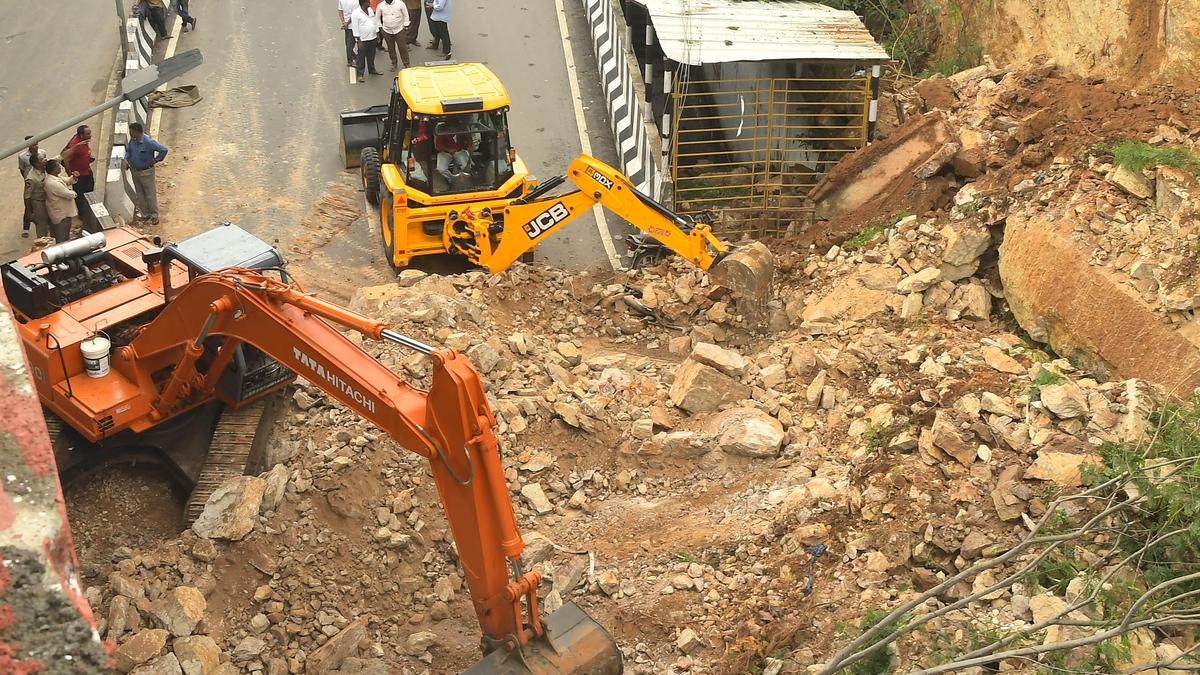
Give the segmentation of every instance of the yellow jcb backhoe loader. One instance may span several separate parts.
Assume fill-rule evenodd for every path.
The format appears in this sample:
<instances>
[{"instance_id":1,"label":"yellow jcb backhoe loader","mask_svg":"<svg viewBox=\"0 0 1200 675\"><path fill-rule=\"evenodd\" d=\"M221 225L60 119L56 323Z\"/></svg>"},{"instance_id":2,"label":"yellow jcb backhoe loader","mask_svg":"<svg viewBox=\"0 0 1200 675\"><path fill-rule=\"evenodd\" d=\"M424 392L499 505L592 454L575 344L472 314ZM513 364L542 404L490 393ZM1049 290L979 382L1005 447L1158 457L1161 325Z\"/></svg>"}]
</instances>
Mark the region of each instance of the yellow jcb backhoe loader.
<instances>
[{"instance_id":1,"label":"yellow jcb backhoe loader","mask_svg":"<svg viewBox=\"0 0 1200 675\"><path fill-rule=\"evenodd\" d=\"M445 63L402 69L397 77L389 104L342 114L342 153L346 166L361 166L362 183L369 201L380 208L381 233L385 256L393 267L402 268L419 255L456 254L493 273L504 271L516 260L531 253L541 241L598 203L699 267L713 271L736 295L763 304L775 267L769 251L761 243L735 248L715 237L710 226L675 213L636 189L621 172L585 154L573 160L565 174L540 183L530 175L511 143L507 115L510 102L502 82L482 64ZM573 191L551 195L562 184L575 186Z\"/></svg>"}]
</instances>

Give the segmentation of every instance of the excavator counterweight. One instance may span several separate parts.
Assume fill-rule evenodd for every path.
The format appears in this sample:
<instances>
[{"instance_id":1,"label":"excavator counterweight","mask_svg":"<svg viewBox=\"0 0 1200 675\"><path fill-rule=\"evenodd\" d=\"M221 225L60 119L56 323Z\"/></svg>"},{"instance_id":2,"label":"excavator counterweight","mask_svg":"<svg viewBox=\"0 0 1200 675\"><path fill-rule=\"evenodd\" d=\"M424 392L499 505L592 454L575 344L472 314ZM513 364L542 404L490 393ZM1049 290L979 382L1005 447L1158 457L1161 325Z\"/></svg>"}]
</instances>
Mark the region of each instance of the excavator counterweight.
<instances>
[{"instance_id":1,"label":"excavator counterweight","mask_svg":"<svg viewBox=\"0 0 1200 675\"><path fill-rule=\"evenodd\" d=\"M6 304L12 308L42 403L100 453L108 442L123 440L137 448L161 429L181 443L177 421L222 406L247 412L300 375L388 434L403 447L429 460L483 636L485 658L468 673L613 674L622 672L620 652L610 635L573 603L543 618L538 601L539 571L525 571L520 558L524 547L504 478L493 414L477 372L466 357L451 349L437 349L396 332L386 324L307 293L286 272L279 252L236 226L227 225L165 248L129 229L112 230L76 245L64 244L1 266ZM427 391L408 384L331 324L419 351L432 359L431 385ZM217 424L205 416L207 432L234 436L254 434L253 419Z\"/></svg>"}]
</instances>

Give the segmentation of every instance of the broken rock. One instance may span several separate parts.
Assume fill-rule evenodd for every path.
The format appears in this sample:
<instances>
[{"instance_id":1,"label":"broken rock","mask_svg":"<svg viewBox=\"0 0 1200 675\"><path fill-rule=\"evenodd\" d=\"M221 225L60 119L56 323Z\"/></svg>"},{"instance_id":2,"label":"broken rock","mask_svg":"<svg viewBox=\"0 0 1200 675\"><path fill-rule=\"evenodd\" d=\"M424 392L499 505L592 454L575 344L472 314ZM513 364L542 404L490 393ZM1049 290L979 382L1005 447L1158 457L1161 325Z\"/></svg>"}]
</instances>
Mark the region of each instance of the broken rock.
<instances>
[{"instance_id":1,"label":"broken rock","mask_svg":"<svg viewBox=\"0 0 1200 675\"><path fill-rule=\"evenodd\" d=\"M116 667L121 673L127 673L137 666L150 660L158 655L165 647L168 636L168 631L161 629L145 629L140 631L115 650Z\"/></svg>"},{"instance_id":2,"label":"broken rock","mask_svg":"<svg viewBox=\"0 0 1200 675\"><path fill-rule=\"evenodd\" d=\"M191 634L198 623L202 620L206 607L206 602L202 593L194 587L182 586L174 589L153 603L151 613L163 627L176 637L185 637Z\"/></svg>"},{"instance_id":3,"label":"broken rock","mask_svg":"<svg viewBox=\"0 0 1200 675\"><path fill-rule=\"evenodd\" d=\"M223 483L209 498L201 514L192 526L192 530L199 536L212 539L240 540L252 530L261 506L265 490L265 482L260 478L249 476L239 476Z\"/></svg>"},{"instance_id":4,"label":"broken rock","mask_svg":"<svg viewBox=\"0 0 1200 675\"><path fill-rule=\"evenodd\" d=\"M941 232L946 241L945 249L942 254L942 262L956 266L970 264L980 257L987 249L991 242L991 237L989 231L981 225L969 223L965 221L946 226Z\"/></svg>"},{"instance_id":5,"label":"broken rock","mask_svg":"<svg viewBox=\"0 0 1200 675\"><path fill-rule=\"evenodd\" d=\"M676 406L693 414L713 411L722 405L748 398L750 394L750 388L725 375L715 368L689 358L682 363L677 370L669 394L671 400Z\"/></svg>"},{"instance_id":6,"label":"broken rock","mask_svg":"<svg viewBox=\"0 0 1200 675\"><path fill-rule=\"evenodd\" d=\"M309 656L305 664L305 675L322 675L336 670L341 667L342 663L357 650L358 645L367 635L366 617L357 619L349 624Z\"/></svg>"},{"instance_id":7,"label":"broken rock","mask_svg":"<svg viewBox=\"0 0 1200 675\"><path fill-rule=\"evenodd\" d=\"M733 350L726 349L711 343L701 342L696 344L691 353L690 358L701 363L714 367L726 375L733 377L739 377L748 365L747 360L739 353Z\"/></svg>"},{"instance_id":8,"label":"broken rock","mask_svg":"<svg viewBox=\"0 0 1200 675\"><path fill-rule=\"evenodd\" d=\"M1089 454L1076 454L1048 451L1038 451L1037 459L1022 475L1027 479L1034 479L1053 482L1066 487L1075 487L1083 485L1082 470L1083 466L1103 467L1103 461L1100 456Z\"/></svg>"},{"instance_id":9,"label":"broken rock","mask_svg":"<svg viewBox=\"0 0 1200 675\"><path fill-rule=\"evenodd\" d=\"M1084 416L1088 410L1086 397L1080 387L1070 382L1065 383L1041 385L1039 398L1046 409L1061 419L1066 419Z\"/></svg>"},{"instance_id":10,"label":"broken rock","mask_svg":"<svg viewBox=\"0 0 1200 675\"><path fill-rule=\"evenodd\" d=\"M552 512L555 509L545 495L544 491L539 483L530 483L521 488L521 493L529 503L532 508L540 515Z\"/></svg>"},{"instance_id":11,"label":"broken rock","mask_svg":"<svg viewBox=\"0 0 1200 675\"><path fill-rule=\"evenodd\" d=\"M710 424L710 430L718 437L716 447L727 454L747 457L762 458L775 457L784 440L784 431L779 421L757 408L736 408L721 413Z\"/></svg>"},{"instance_id":12,"label":"broken rock","mask_svg":"<svg viewBox=\"0 0 1200 675\"><path fill-rule=\"evenodd\" d=\"M196 635L176 639L172 644L172 650L178 658L182 669L186 675L212 675L220 664L220 650L218 645L211 637L203 635Z\"/></svg>"}]
</instances>

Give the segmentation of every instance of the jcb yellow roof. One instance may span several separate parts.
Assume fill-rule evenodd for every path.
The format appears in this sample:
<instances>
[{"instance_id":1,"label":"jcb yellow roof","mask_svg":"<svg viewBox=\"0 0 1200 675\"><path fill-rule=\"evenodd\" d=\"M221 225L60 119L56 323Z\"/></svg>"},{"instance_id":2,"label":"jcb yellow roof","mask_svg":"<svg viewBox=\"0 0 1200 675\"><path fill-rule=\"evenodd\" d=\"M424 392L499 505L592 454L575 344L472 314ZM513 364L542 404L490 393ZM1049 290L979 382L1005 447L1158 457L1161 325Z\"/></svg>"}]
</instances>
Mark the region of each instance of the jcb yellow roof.
<instances>
[{"instance_id":1,"label":"jcb yellow roof","mask_svg":"<svg viewBox=\"0 0 1200 675\"><path fill-rule=\"evenodd\" d=\"M398 76L399 91L412 111L419 114L441 114L445 112L460 112L498 109L509 105L509 97L503 84L485 65L474 63L414 67L401 69ZM481 100L481 105L471 105L465 108L460 104L473 99ZM443 104L450 104L449 110L443 109Z\"/></svg>"}]
</instances>

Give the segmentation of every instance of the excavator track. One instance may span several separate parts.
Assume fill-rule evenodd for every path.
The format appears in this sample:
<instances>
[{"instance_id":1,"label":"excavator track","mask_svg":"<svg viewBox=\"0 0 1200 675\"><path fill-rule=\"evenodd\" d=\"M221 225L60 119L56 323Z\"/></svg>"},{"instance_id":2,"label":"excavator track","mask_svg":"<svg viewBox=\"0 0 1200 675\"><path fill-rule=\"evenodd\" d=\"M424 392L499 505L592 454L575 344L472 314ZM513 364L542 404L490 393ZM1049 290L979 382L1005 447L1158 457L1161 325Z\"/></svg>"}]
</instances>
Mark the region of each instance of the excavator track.
<instances>
[{"instance_id":1,"label":"excavator track","mask_svg":"<svg viewBox=\"0 0 1200 675\"><path fill-rule=\"evenodd\" d=\"M186 521L189 526L199 517L208 499L223 482L244 474L254 446L255 437L266 407L265 398L238 409L225 407L214 431L207 455L186 505Z\"/></svg>"}]
</instances>

